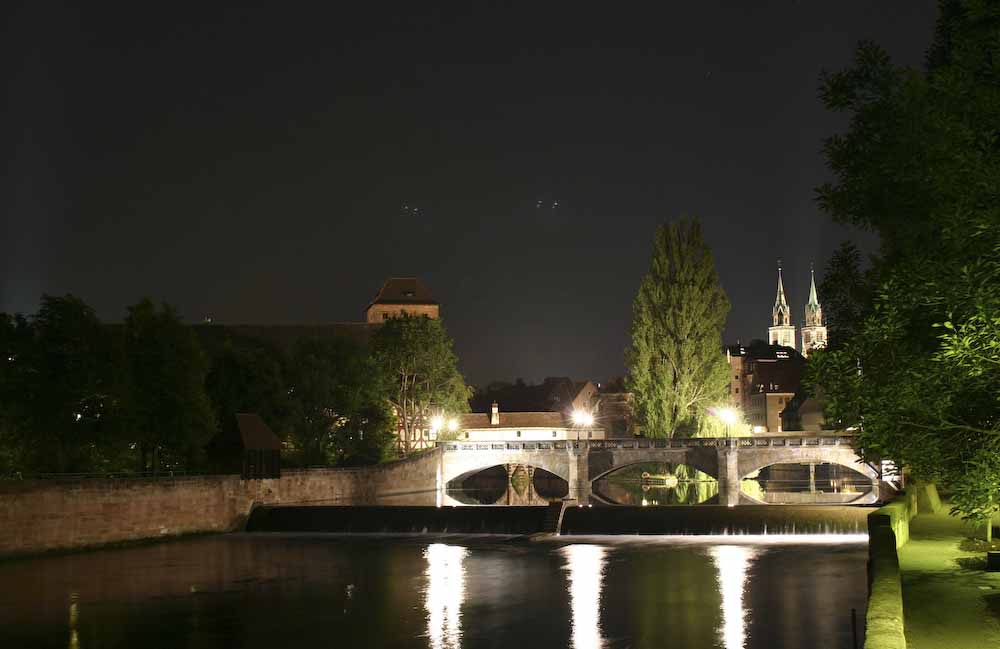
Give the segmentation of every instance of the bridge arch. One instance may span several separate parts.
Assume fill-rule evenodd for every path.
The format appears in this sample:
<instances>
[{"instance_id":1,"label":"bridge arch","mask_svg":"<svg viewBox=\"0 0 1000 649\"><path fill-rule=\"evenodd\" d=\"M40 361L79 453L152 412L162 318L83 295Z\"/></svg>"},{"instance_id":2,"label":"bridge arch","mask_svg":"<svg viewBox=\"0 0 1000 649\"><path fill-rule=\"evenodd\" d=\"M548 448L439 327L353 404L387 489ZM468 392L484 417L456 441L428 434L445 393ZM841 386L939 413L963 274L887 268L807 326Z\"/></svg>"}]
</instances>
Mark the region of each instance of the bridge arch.
<instances>
[{"instance_id":1,"label":"bridge arch","mask_svg":"<svg viewBox=\"0 0 1000 649\"><path fill-rule=\"evenodd\" d=\"M657 457L638 459L629 459L604 470L601 472L589 477L590 482L596 482L607 477L612 474L629 467L641 464L671 464L677 466L682 465L696 470L707 475L714 480L718 479L715 474L717 471L717 464L708 465L708 463L703 462L699 462L694 458L688 460L687 456L678 455L673 457Z\"/></svg>"},{"instance_id":2,"label":"bridge arch","mask_svg":"<svg viewBox=\"0 0 1000 649\"><path fill-rule=\"evenodd\" d=\"M766 453L761 453L750 450L741 450L738 462L738 472L741 479L754 472L767 467L780 464L803 464L810 463L839 465L857 472L872 480L880 479L877 472L871 465L859 461L856 451L849 447L814 447L809 449L800 448L796 449L790 448L783 451L772 449Z\"/></svg>"},{"instance_id":3,"label":"bridge arch","mask_svg":"<svg viewBox=\"0 0 1000 649\"><path fill-rule=\"evenodd\" d=\"M517 464L541 469L569 483L570 473L569 461L564 454L525 451L515 452L504 451L495 453L487 451L470 453L449 453L445 455L442 464L439 481L442 486L449 484L454 480L467 478L481 471L500 465Z\"/></svg>"}]
</instances>

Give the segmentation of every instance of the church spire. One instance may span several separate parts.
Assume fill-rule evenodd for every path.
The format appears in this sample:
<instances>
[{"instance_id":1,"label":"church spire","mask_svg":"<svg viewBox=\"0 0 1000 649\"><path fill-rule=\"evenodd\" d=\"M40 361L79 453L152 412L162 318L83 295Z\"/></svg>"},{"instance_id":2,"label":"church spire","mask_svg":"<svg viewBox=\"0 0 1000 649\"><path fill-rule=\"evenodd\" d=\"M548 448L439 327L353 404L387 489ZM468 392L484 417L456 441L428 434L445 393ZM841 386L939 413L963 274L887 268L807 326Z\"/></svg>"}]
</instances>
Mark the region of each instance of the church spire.
<instances>
[{"instance_id":1,"label":"church spire","mask_svg":"<svg viewBox=\"0 0 1000 649\"><path fill-rule=\"evenodd\" d=\"M818 299L813 268L810 264L810 287L809 298L805 308L805 323L801 330L802 336L802 354L807 357L811 350L825 347L827 342L827 330L823 322L822 310Z\"/></svg>"},{"instance_id":2,"label":"church spire","mask_svg":"<svg viewBox=\"0 0 1000 649\"><path fill-rule=\"evenodd\" d=\"M821 306L818 300L814 274L814 270L811 263L810 268L810 274L811 276L809 298L805 310L805 326L822 326L822 313Z\"/></svg>"},{"instance_id":3,"label":"church spire","mask_svg":"<svg viewBox=\"0 0 1000 649\"><path fill-rule=\"evenodd\" d=\"M777 293L775 302L772 313L773 326L786 326L790 325L790 314L788 305L785 298L782 279L781 268L781 261L779 258L778 263L778 270Z\"/></svg>"}]
</instances>

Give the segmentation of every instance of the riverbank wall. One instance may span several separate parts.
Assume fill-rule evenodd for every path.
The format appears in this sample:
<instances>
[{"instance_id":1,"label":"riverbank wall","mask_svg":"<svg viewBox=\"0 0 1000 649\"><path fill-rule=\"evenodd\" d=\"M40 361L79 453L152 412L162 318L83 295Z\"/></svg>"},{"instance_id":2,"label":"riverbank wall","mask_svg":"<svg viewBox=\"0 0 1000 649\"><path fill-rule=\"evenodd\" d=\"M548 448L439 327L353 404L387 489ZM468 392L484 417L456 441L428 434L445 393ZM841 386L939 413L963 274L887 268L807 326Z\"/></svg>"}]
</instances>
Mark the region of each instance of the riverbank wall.
<instances>
[{"instance_id":1,"label":"riverbank wall","mask_svg":"<svg viewBox=\"0 0 1000 649\"><path fill-rule=\"evenodd\" d=\"M190 534L240 530L256 505L300 505L312 503L371 504L393 496L423 492L429 506L434 504L434 493L426 494L426 486L434 484L439 466L439 451L435 450L402 460L368 467L284 471L280 479L242 480L236 475L225 475L131 479L101 479L0 481L0 558L79 549Z\"/></svg>"},{"instance_id":2,"label":"riverbank wall","mask_svg":"<svg viewBox=\"0 0 1000 649\"><path fill-rule=\"evenodd\" d=\"M892 502L868 515L869 553L868 571L869 591L866 618L865 649L906 649L901 578L897 551L909 540L909 524L919 511L938 511L941 506L935 485L913 485Z\"/></svg>"}]
</instances>

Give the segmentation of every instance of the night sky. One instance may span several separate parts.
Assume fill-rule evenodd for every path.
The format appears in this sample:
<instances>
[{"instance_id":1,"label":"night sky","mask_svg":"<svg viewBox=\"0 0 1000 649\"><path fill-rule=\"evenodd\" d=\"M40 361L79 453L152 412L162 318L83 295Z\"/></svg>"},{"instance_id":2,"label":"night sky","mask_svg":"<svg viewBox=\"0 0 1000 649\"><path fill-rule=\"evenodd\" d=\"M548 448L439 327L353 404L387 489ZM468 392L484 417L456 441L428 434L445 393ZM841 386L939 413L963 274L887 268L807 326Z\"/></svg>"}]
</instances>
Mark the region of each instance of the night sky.
<instances>
[{"instance_id":1,"label":"night sky","mask_svg":"<svg viewBox=\"0 0 1000 649\"><path fill-rule=\"evenodd\" d=\"M603 380L622 372L632 300L648 263L654 227L684 214L701 218L732 308L725 339L765 337L774 296L776 258L784 259L786 290L796 321L801 322L811 260L820 270L839 241L850 237L870 251L877 245L871 236L832 225L813 203L814 187L826 178L820 140L845 126L844 117L828 113L817 100L819 74L847 66L859 39L875 39L902 64L919 65L931 36L936 10L931 0L804 0L800 2L661 2L642 12L625 3L530 3L515 11L466 1L436 10L437 3L270 3L262 9L222 8L223 3L24 2L0 22L0 46L8 88L0 140L7 162L0 180L0 311L35 312L41 292L78 294L110 322L144 294L173 304L193 323L208 315L219 323L294 323L357 320L387 275L418 275L438 297L468 382L556 375Z\"/></svg>"}]
</instances>

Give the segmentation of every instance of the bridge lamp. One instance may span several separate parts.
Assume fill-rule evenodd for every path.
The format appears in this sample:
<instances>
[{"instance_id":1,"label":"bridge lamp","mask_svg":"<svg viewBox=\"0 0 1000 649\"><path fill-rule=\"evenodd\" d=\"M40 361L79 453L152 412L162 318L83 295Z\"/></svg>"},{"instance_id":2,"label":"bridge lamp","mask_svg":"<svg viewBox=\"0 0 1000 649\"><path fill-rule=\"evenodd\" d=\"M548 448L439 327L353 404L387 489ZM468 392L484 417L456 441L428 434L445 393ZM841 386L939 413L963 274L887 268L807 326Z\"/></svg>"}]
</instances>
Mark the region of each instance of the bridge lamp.
<instances>
[{"instance_id":1,"label":"bridge lamp","mask_svg":"<svg viewBox=\"0 0 1000 649\"><path fill-rule=\"evenodd\" d=\"M583 410L574 410L571 417L573 424L580 427L588 427L593 425L594 419L592 414Z\"/></svg>"},{"instance_id":2,"label":"bridge lamp","mask_svg":"<svg viewBox=\"0 0 1000 649\"><path fill-rule=\"evenodd\" d=\"M734 408L726 407L714 409L713 414L721 420L726 426L726 437L730 438L730 427L734 424L738 422L739 418L738 412Z\"/></svg>"}]
</instances>

